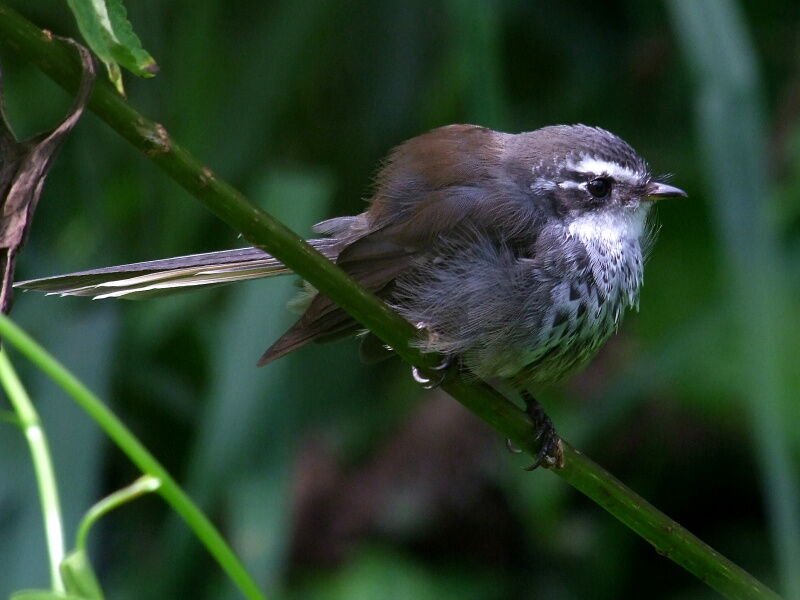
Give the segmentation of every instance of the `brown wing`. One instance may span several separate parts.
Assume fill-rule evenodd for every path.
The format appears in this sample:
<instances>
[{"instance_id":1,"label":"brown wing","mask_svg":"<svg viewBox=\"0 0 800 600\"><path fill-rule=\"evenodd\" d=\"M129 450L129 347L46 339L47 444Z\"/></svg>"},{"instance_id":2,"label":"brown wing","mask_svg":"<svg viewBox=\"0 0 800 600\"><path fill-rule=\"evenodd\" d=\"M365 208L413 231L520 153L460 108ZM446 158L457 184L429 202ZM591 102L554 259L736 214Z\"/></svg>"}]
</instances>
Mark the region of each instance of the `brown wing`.
<instances>
[{"instance_id":1,"label":"brown wing","mask_svg":"<svg viewBox=\"0 0 800 600\"><path fill-rule=\"evenodd\" d=\"M268 349L258 362L259 366L264 365L312 341L323 341L337 338L357 330L360 326L350 315L324 295L317 294L299 320ZM369 290L380 296L385 296L397 276L408 267L413 257L412 253L405 252L402 248L395 248L394 252L389 251L383 243L375 244L368 238L362 238L349 246L343 251L336 263ZM348 261L346 255L349 249L358 250L359 258L353 261ZM376 246L382 251L378 254L370 255L361 248Z\"/></svg>"},{"instance_id":2,"label":"brown wing","mask_svg":"<svg viewBox=\"0 0 800 600\"><path fill-rule=\"evenodd\" d=\"M408 141L393 151L377 177L376 190L364 219L340 221L355 229L347 231L330 231L337 237L352 237L338 257L337 264L370 291L384 297L390 294L394 280L413 263L414 258L431 246L443 232L451 230L481 207L486 199L487 182L494 176L504 134L471 125L454 125L438 129ZM264 365L311 341L322 341L339 337L356 330L361 326L328 298L318 294L298 321L264 353L258 364Z\"/></svg>"}]
</instances>

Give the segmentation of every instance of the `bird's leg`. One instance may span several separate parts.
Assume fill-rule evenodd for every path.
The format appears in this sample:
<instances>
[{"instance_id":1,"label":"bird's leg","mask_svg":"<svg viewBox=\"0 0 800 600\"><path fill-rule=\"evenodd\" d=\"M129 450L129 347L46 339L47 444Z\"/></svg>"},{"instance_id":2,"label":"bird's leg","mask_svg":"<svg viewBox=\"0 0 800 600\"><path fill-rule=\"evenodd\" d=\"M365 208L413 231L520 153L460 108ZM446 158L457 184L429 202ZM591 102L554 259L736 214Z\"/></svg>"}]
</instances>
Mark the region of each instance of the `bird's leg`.
<instances>
[{"instance_id":1,"label":"bird's leg","mask_svg":"<svg viewBox=\"0 0 800 600\"><path fill-rule=\"evenodd\" d=\"M561 443L560 439L551 420L539 403L527 390L523 389L520 394L525 404L525 411L533 420L536 432L535 439L541 440L541 445L538 453L533 463L523 469L530 472L540 466L550 467L560 465L563 459Z\"/></svg>"},{"instance_id":2,"label":"bird's leg","mask_svg":"<svg viewBox=\"0 0 800 600\"><path fill-rule=\"evenodd\" d=\"M433 389L441 385L447 376L447 372L453 363L452 357L448 355L437 365L425 369L424 375L421 368L416 366L412 366L412 377L416 382L421 384L424 389L428 390Z\"/></svg>"}]
</instances>

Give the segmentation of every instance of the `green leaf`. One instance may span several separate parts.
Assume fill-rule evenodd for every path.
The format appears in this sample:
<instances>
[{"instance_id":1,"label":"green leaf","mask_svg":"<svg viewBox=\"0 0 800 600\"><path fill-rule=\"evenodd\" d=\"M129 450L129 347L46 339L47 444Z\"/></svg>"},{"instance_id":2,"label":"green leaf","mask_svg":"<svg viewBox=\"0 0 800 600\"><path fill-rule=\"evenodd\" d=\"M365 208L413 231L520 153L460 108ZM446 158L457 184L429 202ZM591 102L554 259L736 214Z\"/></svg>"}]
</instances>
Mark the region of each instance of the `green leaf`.
<instances>
[{"instance_id":1,"label":"green leaf","mask_svg":"<svg viewBox=\"0 0 800 600\"><path fill-rule=\"evenodd\" d=\"M60 568L63 580L68 593L75 595L75 597L88 600L103 600L104 597L98 581L85 551L81 550L77 550L68 554L61 563Z\"/></svg>"},{"instance_id":2,"label":"green leaf","mask_svg":"<svg viewBox=\"0 0 800 600\"><path fill-rule=\"evenodd\" d=\"M49 590L21 590L10 595L9 600L87 600L86 597L61 592L57 592Z\"/></svg>"},{"instance_id":3,"label":"green leaf","mask_svg":"<svg viewBox=\"0 0 800 600\"><path fill-rule=\"evenodd\" d=\"M150 54L143 48L128 19L126 10L121 0L67 0L68 5L75 16L78 26L85 40L106 66L110 79L120 93L124 95L120 66L141 77L153 77L158 70L158 66Z\"/></svg>"}]
</instances>

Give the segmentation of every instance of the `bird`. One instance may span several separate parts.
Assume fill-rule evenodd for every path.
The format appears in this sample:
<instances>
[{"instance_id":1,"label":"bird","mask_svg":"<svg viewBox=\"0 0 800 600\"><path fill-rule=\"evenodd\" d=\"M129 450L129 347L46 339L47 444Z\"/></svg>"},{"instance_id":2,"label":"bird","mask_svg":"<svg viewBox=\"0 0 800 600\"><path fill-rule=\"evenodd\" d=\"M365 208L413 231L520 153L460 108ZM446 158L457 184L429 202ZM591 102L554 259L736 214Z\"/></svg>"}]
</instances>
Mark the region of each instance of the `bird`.
<instances>
[{"instance_id":1,"label":"bird","mask_svg":"<svg viewBox=\"0 0 800 600\"><path fill-rule=\"evenodd\" d=\"M310 244L369 290L378 295L423 333L417 343L423 351L436 352L468 374L487 381L506 380L518 391L543 443L532 468L558 462L559 440L552 423L529 389L557 382L585 366L618 327L625 311L638 308L644 263L655 237L651 208L658 199L687 196L684 191L653 175L646 161L624 140L604 128L581 125L552 125L514 135L467 123L433 129L394 147L378 170L367 209L359 215L333 218L314 225ZM284 264L259 248L242 248L104 268L20 282L17 287L54 294L110 298L144 298L188 288L291 273ZM267 349L257 364L265 365L306 344L361 333L361 358L375 361L390 351L332 301L308 285L302 300L305 309L295 324Z\"/></svg>"}]
</instances>

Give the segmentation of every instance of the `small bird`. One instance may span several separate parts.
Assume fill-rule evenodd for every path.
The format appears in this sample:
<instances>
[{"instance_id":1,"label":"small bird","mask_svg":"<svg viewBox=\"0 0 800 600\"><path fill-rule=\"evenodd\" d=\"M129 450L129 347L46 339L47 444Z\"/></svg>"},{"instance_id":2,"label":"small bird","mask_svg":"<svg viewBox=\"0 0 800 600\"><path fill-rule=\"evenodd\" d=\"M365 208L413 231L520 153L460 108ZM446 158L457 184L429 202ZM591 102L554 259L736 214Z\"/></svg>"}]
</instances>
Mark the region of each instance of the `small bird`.
<instances>
[{"instance_id":1,"label":"small bird","mask_svg":"<svg viewBox=\"0 0 800 600\"><path fill-rule=\"evenodd\" d=\"M368 209L359 215L334 218L313 226L321 237L308 242L424 332L419 343L423 350L439 352L482 380L509 379L521 395L544 443L532 467L557 461L558 438L549 419L528 390L529 386L556 382L586 364L618 326L625 309L637 308L645 258L655 234L649 216L654 200L687 195L682 190L654 178L646 162L624 141L605 129L580 125L556 125L514 135L474 125L449 125L411 139L393 149L379 171ZM163 294L191 286L206 286L291 272L281 262L255 247L111 267L17 283L18 287L65 295L136 298ZM325 296L308 289L305 310L297 322L266 351L258 363L264 365L312 341L324 341L359 331L359 324ZM385 347L365 332L361 355L369 361L386 353Z\"/></svg>"}]
</instances>

